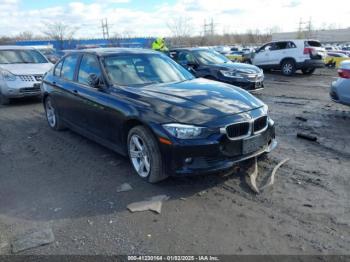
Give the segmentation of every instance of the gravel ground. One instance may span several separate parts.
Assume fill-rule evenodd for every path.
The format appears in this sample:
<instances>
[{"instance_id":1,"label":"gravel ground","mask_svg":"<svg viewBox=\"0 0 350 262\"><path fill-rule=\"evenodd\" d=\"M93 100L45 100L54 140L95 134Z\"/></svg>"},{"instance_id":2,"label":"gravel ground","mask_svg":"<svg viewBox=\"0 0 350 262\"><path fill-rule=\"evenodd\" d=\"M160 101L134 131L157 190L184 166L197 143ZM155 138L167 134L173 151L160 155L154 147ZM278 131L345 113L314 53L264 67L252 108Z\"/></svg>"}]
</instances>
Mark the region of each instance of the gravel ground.
<instances>
[{"instance_id":1,"label":"gravel ground","mask_svg":"<svg viewBox=\"0 0 350 262\"><path fill-rule=\"evenodd\" d=\"M21 252L21 254L222 254L350 254L350 203L349 199L350 153L350 108L331 102L328 94L330 82L337 76L334 70L321 70L310 76L297 75L289 78L275 73L266 74L266 88L255 94L269 105L272 117L275 121L279 146L274 152L259 162L259 182L264 179L278 162L288 157L290 161L278 170L274 187L258 195L253 194L245 182L245 169L229 174L176 179L172 178L156 185L147 184L134 175L128 160L70 131L56 132L50 130L45 120L42 105L36 100L21 100L0 109L0 254L11 253L11 243L26 233L47 228L51 228L56 239L53 243ZM126 208L127 204L165 193L172 198L163 203L161 215L150 211L131 214ZM312 142L295 137L299 131L315 135L319 138L318 142ZM117 187L126 182L133 186L133 191L117 193ZM297 115L306 118L306 122L298 120Z\"/></svg>"}]
</instances>

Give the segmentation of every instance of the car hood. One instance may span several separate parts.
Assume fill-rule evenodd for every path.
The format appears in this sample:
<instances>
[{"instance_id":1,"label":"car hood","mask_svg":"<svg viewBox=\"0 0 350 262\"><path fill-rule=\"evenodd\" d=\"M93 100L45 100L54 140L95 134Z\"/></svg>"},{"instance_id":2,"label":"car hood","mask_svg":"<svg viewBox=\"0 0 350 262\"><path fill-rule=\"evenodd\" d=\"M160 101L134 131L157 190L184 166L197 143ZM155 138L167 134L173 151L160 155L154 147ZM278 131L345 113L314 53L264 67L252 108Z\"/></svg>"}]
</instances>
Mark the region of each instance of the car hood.
<instances>
[{"instance_id":1,"label":"car hood","mask_svg":"<svg viewBox=\"0 0 350 262\"><path fill-rule=\"evenodd\" d=\"M240 63L227 63L223 64L216 64L211 66L217 67L220 70L237 70L237 71L250 74L255 73L261 73L262 71L261 69L256 66L248 64Z\"/></svg>"},{"instance_id":2,"label":"car hood","mask_svg":"<svg viewBox=\"0 0 350 262\"><path fill-rule=\"evenodd\" d=\"M0 64L0 68L8 71L15 75L42 75L52 68L54 64L48 63L44 63L40 64L38 63L35 63L31 64Z\"/></svg>"},{"instance_id":3,"label":"car hood","mask_svg":"<svg viewBox=\"0 0 350 262\"><path fill-rule=\"evenodd\" d=\"M264 106L262 102L249 93L242 89L231 85L205 79L200 78L178 83L153 85L140 88L131 88L135 94L139 96L137 99L147 103L154 111L172 119L182 123L201 124L208 123L224 116L242 113Z\"/></svg>"}]
</instances>

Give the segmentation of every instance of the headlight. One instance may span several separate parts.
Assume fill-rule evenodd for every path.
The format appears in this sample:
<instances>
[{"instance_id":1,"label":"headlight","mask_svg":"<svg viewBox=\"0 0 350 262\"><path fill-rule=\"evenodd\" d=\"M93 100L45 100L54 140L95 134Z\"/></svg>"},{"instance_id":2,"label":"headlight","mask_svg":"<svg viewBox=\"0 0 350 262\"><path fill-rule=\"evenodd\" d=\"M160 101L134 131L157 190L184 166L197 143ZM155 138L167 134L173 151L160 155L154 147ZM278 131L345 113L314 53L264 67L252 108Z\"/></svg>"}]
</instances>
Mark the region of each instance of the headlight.
<instances>
[{"instance_id":1,"label":"headlight","mask_svg":"<svg viewBox=\"0 0 350 262\"><path fill-rule=\"evenodd\" d=\"M226 77L233 78L244 78L241 74L236 71L220 70L221 74Z\"/></svg>"},{"instance_id":2,"label":"headlight","mask_svg":"<svg viewBox=\"0 0 350 262\"><path fill-rule=\"evenodd\" d=\"M165 130L173 136L180 139L192 139L200 137L203 132L205 128L201 127L196 127L198 126L179 124L174 123L172 124L164 124L163 127Z\"/></svg>"},{"instance_id":3,"label":"headlight","mask_svg":"<svg viewBox=\"0 0 350 262\"><path fill-rule=\"evenodd\" d=\"M16 75L13 74L7 71L1 71L1 74L4 80L7 81L15 81L16 79Z\"/></svg>"},{"instance_id":4,"label":"headlight","mask_svg":"<svg viewBox=\"0 0 350 262\"><path fill-rule=\"evenodd\" d=\"M264 104L263 109L263 110L267 115L269 110L268 105Z\"/></svg>"}]
</instances>

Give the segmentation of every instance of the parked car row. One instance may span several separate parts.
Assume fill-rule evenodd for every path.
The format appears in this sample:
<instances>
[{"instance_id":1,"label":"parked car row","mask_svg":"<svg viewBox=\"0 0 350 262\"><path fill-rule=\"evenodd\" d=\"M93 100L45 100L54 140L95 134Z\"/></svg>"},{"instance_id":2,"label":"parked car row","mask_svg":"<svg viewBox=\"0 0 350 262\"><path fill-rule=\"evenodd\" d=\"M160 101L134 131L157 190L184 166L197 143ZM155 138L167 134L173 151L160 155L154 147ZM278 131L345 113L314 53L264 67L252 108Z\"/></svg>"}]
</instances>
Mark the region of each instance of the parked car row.
<instances>
[{"instance_id":1,"label":"parked car row","mask_svg":"<svg viewBox=\"0 0 350 262\"><path fill-rule=\"evenodd\" d=\"M203 48L182 48L180 49L174 49L170 51L171 58L190 71L197 77L201 77L235 85L248 90L256 90L264 87L264 74L261 69L253 65L238 63L234 63L224 56L216 52Z\"/></svg>"}]
</instances>

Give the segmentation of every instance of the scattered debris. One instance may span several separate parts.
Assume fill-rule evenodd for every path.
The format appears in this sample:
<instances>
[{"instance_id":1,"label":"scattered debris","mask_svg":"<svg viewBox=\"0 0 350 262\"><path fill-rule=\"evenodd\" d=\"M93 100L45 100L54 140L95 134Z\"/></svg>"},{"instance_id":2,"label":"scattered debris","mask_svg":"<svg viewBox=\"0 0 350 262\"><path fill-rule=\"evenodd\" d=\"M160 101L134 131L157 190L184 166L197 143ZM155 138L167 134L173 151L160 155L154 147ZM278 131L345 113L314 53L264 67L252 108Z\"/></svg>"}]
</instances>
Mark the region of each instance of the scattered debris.
<instances>
[{"instance_id":1,"label":"scattered debris","mask_svg":"<svg viewBox=\"0 0 350 262\"><path fill-rule=\"evenodd\" d=\"M266 189L268 187L273 185L274 184L274 180L277 170L284 164L290 160L291 159L287 158L283 160L275 166L270 177L268 181L261 189L262 190Z\"/></svg>"},{"instance_id":2,"label":"scattered debris","mask_svg":"<svg viewBox=\"0 0 350 262\"><path fill-rule=\"evenodd\" d=\"M308 134L302 133L297 133L297 137L303 139L304 139L315 142L319 139L316 137L316 136Z\"/></svg>"},{"instance_id":3,"label":"scattered debris","mask_svg":"<svg viewBox=\"0 0 350 262\"><path fill-rule=\"evenodd\" d=\"M52 210L56 213L60 211L61 210L63 209L61 208L56 208Z\"/></svg>"},{"instance_id":4,"label":"scattered debris","mask_svg":"<svg viewBox=\"0 0 350 262\"><path fill-rule=\"evenodd\" d=\"M8 243L6 242L0 242L0 255L5 253L7 248L8 248Z\"/></svg>"},{"instance_id":5,"label":"scattered debris","mask_svg":"<svg viewBox=\"0 0 350 262\"><path fill-rule=\"evenodd\" d=\"M39 129L35 128L30 128L27 132L27 133L29 136L33 136L39 133Z\"/></svg>"},{"instance_id":6,"label":"scattered debris","mask_svg":"<svg viewBox=\"0 0 350 262\"><path fill-rule=\"evenodd\" d=\"M133 190L132 186L131 185L127 183L123 183L123 184L117 187L117 193L123 192L127 192Z\"/></svg>"},{"instance_id":7,"label":"scattered debris","mask_svg":"<svg viewBox=\"0 0 350 262\"><path fill-rule=\"evenodd\" d=\"M198 196L202 196L206 194L208 192L204 190L205 191L198 192L197 194Z\"/></svg>"},{"instance_id":8,"label":"scattered debris","mask_svg":"<svg viewBox=\"0 0 350 262\"><path fill-rule=\"evenodd\" d=\"M94 222L90 220L87 220L88 223L91 227L94 223Z\"/></svg>"},{"instance_id":9,"label":"scattered debris","mask_svg":"<svg viewBox=\"0 0 350 262\"><path fill-rule=\"evenodd\" d=\"M137 212L146 211L148 210L153 211L159 214L161 213L162 203L162 202L167 200L171 197L169 197L165 195L158 195L160 196L155 196L151 198L148 200L132 203L127 206L127 209L132 212Z\"/></svg>"},{"instance_id":10,"label":"scattered debris","mask_svg":"<svg viewBox=\"0 0 350 262\"><path fill-rule=\"evenodd\" d=\"M184 201L188 200L186 198L182 197L181 196L180 200Z\"/></svg>"},{"instance_id":11,"label":"scattered debris","mask_svg":"<svg viewBox=\"0 0 350 262\"><path fill-rule=\"evenodd\" d=\"M249 168L247 172L249 176L245 177L250 179L246 179L247 183L252 190L253 191L258 194L262 191L268 187L273 185L276 173L279 168L288 161L291 159L287 158L282 161L275 166L268 181L264 186L259 189L256 183L256 179L257 179L259 173L258 170L258 163L257 158L255 158L254 163L254 165L250 168ZM253 170L253 171L251 170L252 168Z\"/></svg>"},{"instance_id":12,"label":"scattered debris","mask_svg":"<svg viewBox=\"0 0 350 262\"><path fill-rule=\"evenodd\" d=\"M256 180L258 175L258 169L257 158L255 158L254 162L254 170L253 172L249 172L251 168L247 171L248 173L249 180L247 180L247 183L250 187L255 193L259 194L260 192L256 184Z\"/></svg>"},{"instance_id":13,"label":"scattered debris","mask_svg":"<svg viewBox=\"0 0 350 262\"><path fill-rule=\"evenodd\" d=\"M295 106L294 105L304 106L307 104L305 103L299 103L295 102L283 101L277 101L274 103L281 104L291 105Z\"/></svg>"},{"instance_id":14,"label":"scattered debris","mask_svg":"<svg viewBox=\"0 0 350 262\"><path fill-rule=\"evenodd\" d=\"M314 206L310 204L305 204L302 206L312 208Z\"/></svg>"},{"instance_id":15,"label":"scattered debris","mask_svg":"<svg viewBox=\"0 0 350 262\"><path fill-rule=\"evenodd\" d=\"M150 238L153 236L150 234L148 234L147 237Z\"/></svg>"},{"instance_id":16,"label":"scattered debris","mask_svg":"<svg viewBox=\"0 0 350 262\"><path fill-rule=\"evenodd\" d=\"M16 253L29 249L52 243L55 240L53 232L51 228L46 228L48 229L43 229L23 236L16 239L12 244L12 253Z\"/></svg>"},{"instance_id":17,"label":"scattered debris","mask_svg":"<svg viewBox=\"0 0 350 262\"><path fill-rule=\"evenodd\" d=\"M303 117L297 116L295 118L298 120L305 122L306 122L309 120Z\"/></svg>"}]
</instances>

